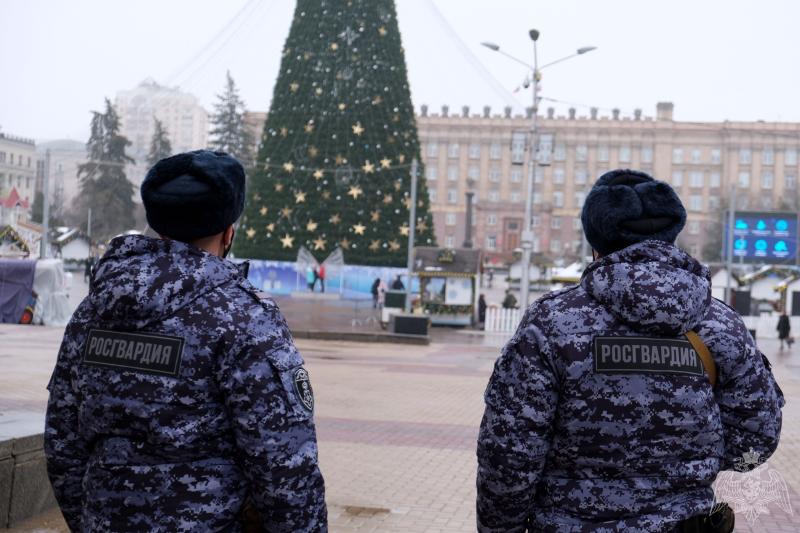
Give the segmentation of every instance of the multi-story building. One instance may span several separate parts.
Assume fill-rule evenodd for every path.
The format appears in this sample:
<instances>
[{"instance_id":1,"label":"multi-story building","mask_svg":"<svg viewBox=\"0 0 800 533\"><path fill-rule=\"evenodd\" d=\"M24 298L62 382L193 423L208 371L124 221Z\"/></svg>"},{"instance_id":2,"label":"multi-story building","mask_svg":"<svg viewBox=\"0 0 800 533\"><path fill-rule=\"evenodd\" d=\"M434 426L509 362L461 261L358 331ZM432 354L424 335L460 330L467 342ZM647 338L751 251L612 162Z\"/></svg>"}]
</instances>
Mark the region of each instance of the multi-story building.
<instances>
[{"instance_id":1,"label":"multi-story building","mask_svg":"<svg viewBox=\"0 0 800 533\"><path fill-rule=\"evenodd\" d=\"M69 210L80 191L80 181L78 175L78 166L86 161L87 155L85 143L78 141L65 139L40 143L37 147L38 164L36 181L37 185L37 190L41 190L46 166L49 162L49 191L51 206L51 214L56 218L60 218L63 213Z\"/></svg>"},{"instance_id":2,"label":"multi-story building","mask_svg":"<svg viewBox=\"0 0 800 533\"><path fill-rule=\"evenodd\" d=\"M599 116L595 108L589 116L577 116L573 108L567 116L556 116L552 108L537 123L538 155L534 180L533 209L534 251L554 259L579 257L583 239L580 218L582 204L595 179L609 169L629 167L643 170L673 185L688 211L688 221L677 242L694 255L713 260L721 247L722 213L734 191L737 208L756 210L798 210L798 152L800 148L800 123L754 122L681 122L673 120L673 104L658 103L656 118L644 118L638 109L633 117L621 117L616 109L611 116ZM423 105L417 123L438 243L444 246L461 246L465 236L466 192L475 192L472 241L497 259L508 258L519 247L524 216L532 113L512 116L510 107L501 115L493 115L488 107L479 115L471 114L466 106L460 115L450 115L446 106L440 114L429 114Z\"/></svg>"},{"instance_id":3,"label":"multi-story building","mask_svg":"<svg viewBox=\"0 0 800 533\"><path fill-rule=\"evenodd\" d=\"M0 216L9 224L20 216L28 219L35 196L36 186L35 182L37 163L37 157L35 141L0 132L0 210L5 210Z\"/></svg>"},{"instance_id":4,"label":"multi-story building","mask_svg":"<svg viewBox=\"0 0 800 533\"><path fill-rule=\"evenodd\" d=\"M200 106L196 97L177 89L161 86L151 79L147 79L131 90L117 92L115 104L121 123L121 133L131 141L132 145L128 147L127 154L136 160L136 164L126 168L127 177L138 187L143 179L148 167L147 160L154 131L156 118L162 122L167 132L174 153L203 148L207 147L208 125L207 112Z\"/></svg>"}]
</instances>

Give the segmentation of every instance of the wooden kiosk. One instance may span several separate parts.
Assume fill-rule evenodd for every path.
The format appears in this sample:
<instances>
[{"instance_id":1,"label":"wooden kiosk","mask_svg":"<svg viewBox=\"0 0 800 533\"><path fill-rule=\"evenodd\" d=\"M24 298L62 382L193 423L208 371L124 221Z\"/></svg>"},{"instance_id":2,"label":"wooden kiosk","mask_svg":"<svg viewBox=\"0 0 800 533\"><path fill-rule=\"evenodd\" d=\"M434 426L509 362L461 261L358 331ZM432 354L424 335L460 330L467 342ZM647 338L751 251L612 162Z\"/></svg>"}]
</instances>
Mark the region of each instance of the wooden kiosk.
<instances>
[{"instance_id":1,"label":"wooden kiosk","mask_svg":"<svg viewBox=\"0 0 800 533\"><path fill-rule=\"evenodd\" d=\"M482 250L463 248L455 249L431 247L414 247L414 266L413 275L419 278L419 292L417 306L430 317L431 323L437 325L455 325L460 326L471 325L476 314L478 297L480 289L480 271L482 263Z\"/></svg>"}]
</instances>

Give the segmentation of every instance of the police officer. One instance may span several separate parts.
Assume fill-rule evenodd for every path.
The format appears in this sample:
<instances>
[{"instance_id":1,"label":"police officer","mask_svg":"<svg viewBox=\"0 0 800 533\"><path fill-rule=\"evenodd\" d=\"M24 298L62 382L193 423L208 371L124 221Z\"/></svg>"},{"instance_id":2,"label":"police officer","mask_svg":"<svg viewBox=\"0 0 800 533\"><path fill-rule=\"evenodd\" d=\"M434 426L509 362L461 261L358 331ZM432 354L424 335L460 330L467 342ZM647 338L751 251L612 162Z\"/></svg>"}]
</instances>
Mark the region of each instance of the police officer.
<instances>
[{"instance_id":1,"label":"police officer","mask_svg":"<svg viewBox=\"0 0 800 533\"><path fill-rule=\"evenodd\" d=\"M584 273L579 285L549 294L532 304L497 361L485 394L485 411L478 440L477 517L479 531L710 531L708 516L713 500L712 483L720 470L729 469L751 449L766 460L778 446L783 398L768 364L735 311L711 297L709 269L673 244L686 219L686 211L671 186L635 170L614 170L600 177L585 201L581 217L586 237L597 256ZM708 370L701 360L702 344L710 353ZM696 332L700 344L691 343L686 332ZM720 531L733 528L729 520ZM716 386L710 385L716 370Z\"/></svg>"},{"instance_id":2,"label":"police officer","mask_svg":"<svg viewBox=\"0 0 800 533\"><path fill-rule=\"evenodd\" d=\"M200 150L162 159L149 171L140 189L149 224L162 238L133 235L115 238L97 267L89 294L79 306L67 327L51 382L44 440L49 474L62 513L72 531L156 532L241 531L245 508L263 531L327 531L323 479L319 469L313 416L314 399L307 372L279 308L247 281L235 264L225 260L234 236L233 225L243 210L245 175L240 163L225 153Z\"/></svg>"}]
</instances>

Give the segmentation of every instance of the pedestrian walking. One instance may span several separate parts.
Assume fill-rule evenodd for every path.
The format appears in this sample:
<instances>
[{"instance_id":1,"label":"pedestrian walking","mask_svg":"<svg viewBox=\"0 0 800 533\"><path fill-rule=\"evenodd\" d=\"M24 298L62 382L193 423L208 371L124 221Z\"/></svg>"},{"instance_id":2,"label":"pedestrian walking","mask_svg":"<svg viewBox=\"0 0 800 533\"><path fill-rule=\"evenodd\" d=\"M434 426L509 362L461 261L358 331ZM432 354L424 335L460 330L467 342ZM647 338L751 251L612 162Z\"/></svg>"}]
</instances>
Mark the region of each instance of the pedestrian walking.
<instances>
[{"instance_id":1,"label":"pedestrian walking","mask_svg":"<svg viewBox=\"0 0 800 533\"><path fill-rule=\"evenodd\" d=\"M484 294L480 294L478 301L478 316L479 326L481 330L485 322L487 305L486 303Z\"/></svg>"},{"instance_id":2,"label":"pedestrian walking","mask_svg":"<svg viewBox=\"0 0 800 533\"><path fill-rule=\"evenodd\" d=\"M373 309L378 308L379 294L379 287L381 283L380 278L376 278L373 283L371 287L371 291L373 302Z\"/></svg>"},{"instance_id":3,"label":"pedestrian walking","mask_svg":"<svg viewBox=\"0 0 800 533\"><path fill-rule=\"evenodd\" d=\"M317 277L320 283L321 288L321 292L324 293L325 291L325 286L326 272L325 265L321 264L318 269L317 272Z\"/></svg>"},{"instance_id":4,"label":"pedestrian walking","mask_svg":"<svg viewBox=\"0 0 800 533\"><path fill-rule=\"evenodd\" d=\"M308 288L310 292L314 292L317 276L316 269L310 265L306 267L306 280Z\"/></svg>"},{"instance_id":5,"label":"pedestrian walking","mask_svg":"<svg viewBox=\"0 0 800 533\"><path fill-rule=\"evenodd\" d=\"M478 530L484 532L563 531L732 531L733 513L723 505L712 515L714 479L721 470L731 469L749 452L766 461L779 444L783 396L772 375L770 364L755 344L739 314L711 296L709 269L673 244L686 219L686 211L670 185L634 170L615 170L600 177L585 200L581 220L596 259L586 269L579 284L550 294L532 304L496 363L485 394L485 411L478 440L477 503Z\"/></svg>"},{"instance_id":6,"label":"pedestrian walking","mask_svg":"<svg viewBox=\"0 0 800 533\"><path fill-rule=\"evenodd\" d=\"M502 303L503 308L508 309L515 309L518 307L518 303L516 297L512 294L510 289L507 289L505 293L504 299Z\"/></svg>"},{"instance_id":7,"label":"pedestrian walking","mask_svg":"<svg viewBox=\"0 0 800 533\"><path fill-rule=\"evenodd\" d=\"M784 347L784 343L786 343L787 347L791 347L793 340L790 335L791 327L789 318L784 310L780 316L777 326L777 330L779 335L780 347L782 351Z\"/></svg>"},{"instance_id":8,"label":"pedestrian walking","mask_svg":"<svg viewBox=\"0 0 800 533\"><path fill-rule=\"evenodd\" d=\"M391 289L397 291L401 291L405 290L405 287L401 279L401 275L397 275L391 286Z\"/></svg>"},{"instance_id":9,"label":"pedestrian walking","mask_svg":"<svg viewBox=\"0 0 800 533\"><path fill-rule=\"evenodd\" d=\"M381 309L385 306L385 299L386 293L388 289L387 284L384 280L381 279L378 288L378 308Z\"/></svg>"},{"instance_id":10,"label":"pedestrian walking","mask_svg":"<svg viewBox=\"0 0 800 533\"><path fill-rule=\"evenodd\" d=\"M244 209L245 172L239 162L225 153L200 150L162 159L148 173L140 189L148 223L162 238L130 235L115 238L97 266L90 291L68 324L50 383L44 440L48 472L59 505L71 532L182 531L241 531L245 528L267 531L327 531L323 479L318 467L316 438L313 418L314 400L308 373L278 306L249 282L239 266L225 259L234 237L234 224Z\"/></svg>"}]
</instances>

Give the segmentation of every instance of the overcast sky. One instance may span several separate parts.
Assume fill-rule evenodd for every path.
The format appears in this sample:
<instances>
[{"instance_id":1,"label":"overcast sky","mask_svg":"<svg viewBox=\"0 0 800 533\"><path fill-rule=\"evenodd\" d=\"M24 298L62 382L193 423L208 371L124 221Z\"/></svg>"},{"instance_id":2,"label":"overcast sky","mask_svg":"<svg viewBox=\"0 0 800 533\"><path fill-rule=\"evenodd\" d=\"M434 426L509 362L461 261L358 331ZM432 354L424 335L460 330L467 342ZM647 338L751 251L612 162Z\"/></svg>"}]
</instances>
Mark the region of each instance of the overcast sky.
<instances>
[{"instance_id":1,"label":"overcast sky","mask_svg":"<svg viewBox=\"0 0 800 533\"><path fill-rule=\"evenodd\" d=\"M531 100L528 91L511 94L525 76L525 68L480 46L480 41L494 41L516 56L533 60L528 28L540 30L539 55L542 64L566 56L581 46L597 46L597 50L544 70L541 96L603 109L618 107L627 115L638 107L652 117L657 101L674 101L677 120L767 120L800 121L797 89L800 84L800 47L797 42L800 2L793 0L573 0L396 0L415 107L425 102L435 110L447 103L456 112L467 103L476 112L487 103L497 110L514 101L520 110ZM91 109L101 109L103 100L150 77L163 84L176 85L196 95L207 109L223 86L226 69L230 69L250 110L267 110L295 3L291 0L139 0L126 2L103 0L1 0L0 11L0 130L40 140L59 138L86 139ZM565 113L569 105L554 105Z\"/></svg>"}]
</instances>

